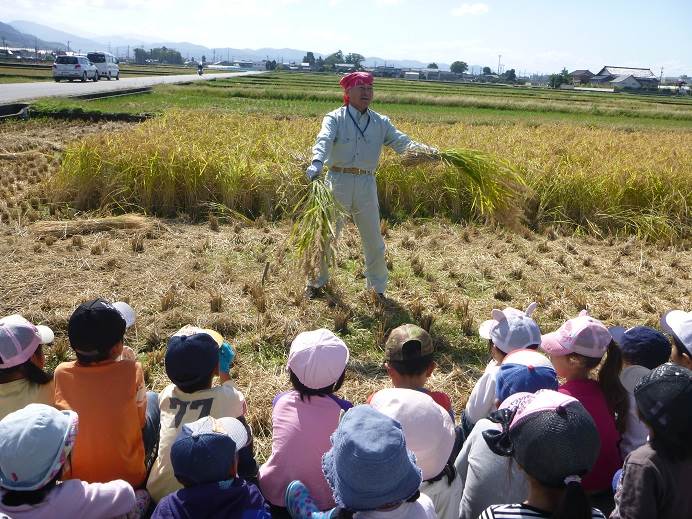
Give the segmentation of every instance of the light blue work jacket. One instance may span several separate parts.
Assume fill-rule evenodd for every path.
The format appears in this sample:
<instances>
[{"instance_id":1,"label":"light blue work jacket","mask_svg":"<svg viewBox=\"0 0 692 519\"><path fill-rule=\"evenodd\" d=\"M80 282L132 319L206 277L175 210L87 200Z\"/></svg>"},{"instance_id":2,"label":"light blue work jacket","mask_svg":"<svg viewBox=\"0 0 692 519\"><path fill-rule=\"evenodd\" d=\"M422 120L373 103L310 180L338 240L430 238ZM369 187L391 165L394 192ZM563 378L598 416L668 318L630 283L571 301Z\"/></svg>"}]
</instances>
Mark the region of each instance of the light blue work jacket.
<instances>
[{"instance_id":1,"label":"light blue work jacket","mask_svg":"<svg viewBox=\"0 0 692 519\"><path fill-rule=\"evenodd\" d=\"M339 108L327 114L323 119L322 126L313 149L313 160L318 160L327 165L345 168L357 168L374 172L377 166L383 145L391 147L395 152L401 154L411 147L428 147L410 139L407 135L396 129L389 118L369 109L364 114L349 105Z\"/></svg>"}]
</instances>

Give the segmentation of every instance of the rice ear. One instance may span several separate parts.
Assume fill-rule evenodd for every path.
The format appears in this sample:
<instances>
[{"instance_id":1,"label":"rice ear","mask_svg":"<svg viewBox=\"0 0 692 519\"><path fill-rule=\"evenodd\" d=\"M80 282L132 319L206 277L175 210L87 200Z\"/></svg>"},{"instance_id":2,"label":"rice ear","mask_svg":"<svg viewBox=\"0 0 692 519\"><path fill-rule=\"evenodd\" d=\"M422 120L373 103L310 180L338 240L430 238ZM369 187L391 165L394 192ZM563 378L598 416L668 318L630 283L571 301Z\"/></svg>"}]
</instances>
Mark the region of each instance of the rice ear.
<instances>
[{"instance_id":1,"label":"rice ear","mask_svg":"<svg viewBox=\"0 0 692 519\"><path fill-rule=\"evenodd\" d=\"M305 194L294 208L294 223L289 240L293 247L299 265L304 273L309 277L315 277L319 271L322 258L326 258L328 263L334 265L336 261L337 222L344 216L345 212L334 196L331 190L322 179L318 178L310 183Z\"/></svg>"},{"instance_id":2,"label":"rice ear","mask_svg":"<svg viewBox=\"0 0 692 519\"><path fill-rule=\"evenodd\" d=\"M528 192L525 180L512 165L494 156L478 150L458 148L435 152L417 149L406 152L403 157L401 163L406 166L416 166L424 164L441 165L451 176L449 189L455 189L459 182L465 179L473 198L473 208L481 215L489 216L509 226L515 226L520 218L520 211L516 208L521 207L518 199Z\"/></svg>"}]
</instances>

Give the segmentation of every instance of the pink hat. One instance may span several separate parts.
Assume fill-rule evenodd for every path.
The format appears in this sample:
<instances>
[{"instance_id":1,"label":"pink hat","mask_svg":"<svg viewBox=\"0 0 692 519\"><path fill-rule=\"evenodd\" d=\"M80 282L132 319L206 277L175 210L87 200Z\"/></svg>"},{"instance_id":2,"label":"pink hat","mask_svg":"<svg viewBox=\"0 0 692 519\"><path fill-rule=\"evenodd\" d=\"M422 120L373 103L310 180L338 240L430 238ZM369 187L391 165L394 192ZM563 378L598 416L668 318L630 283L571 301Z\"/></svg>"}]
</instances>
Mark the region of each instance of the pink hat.
<instances>
[{"instance_id":1,"label":"pink hat","mask_svg":"<svg viewBox=\"0 0 692 519\"><path fill-rule=\"evenodd\" d=\"M566 321L557 331L543 335L541 342L541 348L550 355L561 356L577 353L592 358L602 358L611 343L612 337L607 327L599 321L589 316L586 310L582 310L578 317Z\"/></svg>"},{"instance_id":2,"label":"pink hat","mask_svg":"<svg viewBox=\"0 0 692 519\"><path fill-rule=\"evenodd\" d=\"M578 402L575 398L553 390L547 389L541 389L534 393L516 393L507 398L501 405L499 409L512 409L515 413L510 424L510 428L514 427L520 421L531 415L542 411L553 410L563 407L572 402Z\"/></svg>"},{"instance_id":3,"label":"pink hat","mask_svg":"<svg viewBox=\"0 0 692 519\"><path fill-rule=\"evenodd\" d=\"M400 388L388 388L375 392L369 404L380 412L399 422L403 430L407 446L416 456L416 464L422 471L424 481L433 478L441 473L447 463L455 443L455 433L454 424L449 414L427 394L420 391Z\"/></svg>"},{"instance_id":4,"label":"pink hat","mask_svg":"<svg viewBox=\"0 0 692 519\"><path fill-rule=\"evenodd\" d=\"M54 341L54 334L52 330L45 326L37 326L31 323L20 315L16 314L0 319L0 369L11 368L22 364L31 358L41 344L47 344Z\"/></svg>"},{"instance_id":5,"label":"pink hat","mask_svg":"<svg viewBox=\"0 0 692 519\"><path fill-rule=\"evenodd\" d=\"M349 98L346 92L351 88L362 85L372 85L374 80L373 75L367 72L358 71L347 74L342 77L339 83L345 93L343 97L345 105L349 103Z\"/></svg>"},{"instance_id":6,"label":"pink hat","mask_svg":"<svg viewBox=\"0 0 692 519\"><path fill-rule=\"evenodd\" d=\"M320 329L301 333L293 340L290 348L287 366L304 386L313 389L320 389L335 384L345 370L349 357L349 352L345 343L330 331L326 329Z\"/></svg>"}]
</instances>

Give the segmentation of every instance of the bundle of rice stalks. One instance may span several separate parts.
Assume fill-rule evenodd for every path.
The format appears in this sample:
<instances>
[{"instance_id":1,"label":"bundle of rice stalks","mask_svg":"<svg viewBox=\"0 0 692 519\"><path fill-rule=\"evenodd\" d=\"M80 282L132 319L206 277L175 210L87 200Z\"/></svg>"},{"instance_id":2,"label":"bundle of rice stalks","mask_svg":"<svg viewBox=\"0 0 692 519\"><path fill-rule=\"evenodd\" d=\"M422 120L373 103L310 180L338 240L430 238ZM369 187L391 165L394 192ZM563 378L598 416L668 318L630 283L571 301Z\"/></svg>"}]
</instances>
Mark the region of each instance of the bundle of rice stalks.
<instances>
[{"instance_id":1,"label":"bundle of rice stalks","mask_svg":"<svg viewBox=\"0 0 692 519\"><path fill-rule=\"evenodd\" d=\"M331 190L325 183L322 177L311 181L305 194L294 208L294 224L291 232L290 239L299 264L304 273L309 277L315 277L319 271L322 259L326 259L328 264L335 264L336 252L337 222L344 216L345 212L334 196Z\"/></svg>"},{"instance_id":2,"label":"bundle of rice stalks","mask_svg":"<svg viewBox=\"0 0 692 519\"><path fill-rule=\"evenodd\" d=\"M450 189L460 180L459 175L466 180L472 195L472 209L482 215L491 216L504 221L519 218L518 211L521 205L518 201L519 196L526 193L527 189L525 180L512 165L492 155L477 150L460 148L436 152L417 149L412 150L405 153L401 163L405 166L415 166L432 163L442 164L447 170L447 174L454 174L456 182L445 182L445 188Z\"/></svg>"},{"instance_id":3,"label":"bundle of rice stalks","mask_svg":"<svg viewBox=\"0 0 692 519\"><path fill-rule=\"evenodd\" d=\"M56 221L50 221L46 220L37 222L31 226L31 230L36 234L43 236L54 236L59 238L116 230L148 230L154 226L154 220L140 215L132 214L126 214L118 216L88 219L78 220L79 219Z\"/></svg>"}]
</instances>

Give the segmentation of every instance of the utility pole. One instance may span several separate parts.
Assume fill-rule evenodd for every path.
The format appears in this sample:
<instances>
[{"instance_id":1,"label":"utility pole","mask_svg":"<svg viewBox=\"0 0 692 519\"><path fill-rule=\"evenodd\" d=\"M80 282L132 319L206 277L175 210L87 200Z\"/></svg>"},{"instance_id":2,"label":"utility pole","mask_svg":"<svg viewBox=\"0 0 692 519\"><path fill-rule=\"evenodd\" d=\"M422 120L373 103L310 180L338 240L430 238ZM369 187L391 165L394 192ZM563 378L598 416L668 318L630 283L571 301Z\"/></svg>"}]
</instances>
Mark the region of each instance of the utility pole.
<instances>
[{"instance_id":1,"label":"utility pole","mask_svg":"<svg viewBox=\"0 0 692 519\"><path fill-rule=\"evenodd\" d=\"M661 66L660 73L659 84L662 83L662 80L664 68L662 67Z\"/></svg>"},{"instance_id":2,"label":"utility pole","mask_svg":"<svg viewBox=\"0 0 692 519\"><path fill-rule=\"evenodd\" d=\"M39 38L35 37L35 61L38 62L38 39Z\"/></svg>"},{"instance_id":3,"label":"utility pole","mask_svg":"<svg viewBox=\"0 0 692 519\"><path fill-rule=\"evenodd\" d=\"M7 51L6 44L6 40L4 36L2 38L2 45L5 52L5 55Z\"/></svg>"},{"instance_id":4,"label":"utility pole","mask_svg":"<svg viewBox=\"0 0 692 519\"><path fill-rule=\"evenodd\" d=\"M69 54L70 50L70 42L68 39L67 44L67 51Z\"/></svg>"},{"instance_id":5,"label":"utility pole","mask_svg":"<svg viewBox=\"0 0 692 519\"><path fill-rule=\"evenodd\" d=\"M498 61L497 74L500 75L501 57L503 56L501 55L502 54L498 55Z\"/></svg>"}]
</instances>

